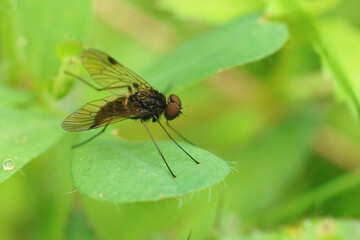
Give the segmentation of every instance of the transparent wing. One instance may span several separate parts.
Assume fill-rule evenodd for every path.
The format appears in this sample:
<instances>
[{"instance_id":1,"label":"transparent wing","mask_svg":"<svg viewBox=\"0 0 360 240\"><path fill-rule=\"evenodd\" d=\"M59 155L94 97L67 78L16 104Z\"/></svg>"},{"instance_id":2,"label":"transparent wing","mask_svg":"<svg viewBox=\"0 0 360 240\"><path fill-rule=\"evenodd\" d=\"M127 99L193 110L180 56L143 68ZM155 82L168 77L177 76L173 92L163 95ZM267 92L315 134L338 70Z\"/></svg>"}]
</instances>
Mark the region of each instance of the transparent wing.
<instances>
[{"instance_id":1,"label":"transparent wing","mask_svg":"<svg viewBox=\"0 0 360 240\"><path fill-rule=\"evenodd\" d=\"M123 120L140 116L141 113L138 109L131 106L127 106L126 101L126 96L120 97L116 95L108 97L90 102L86 104L81 108L73 113L64 120L62 124L63 129L74 132L79 131L83 131L92 129L108 125Z\"/></svg>"},{"instance_id":2,"label":"transparent wing","mask_svg":"<svg viewBox=\"0 0 360 240\"><path fill-rule=\"evenodd\" d=\"M107 54L101 51L93 49L86 49L81 52L80 56L82 63L93 79L95 81L102 86L107 89L111 92L115 94L121 95L127 93L131 91L135 92L141 89L151 88L150 84L149 84L142 78Z\"/></svg>"}]
</instances>

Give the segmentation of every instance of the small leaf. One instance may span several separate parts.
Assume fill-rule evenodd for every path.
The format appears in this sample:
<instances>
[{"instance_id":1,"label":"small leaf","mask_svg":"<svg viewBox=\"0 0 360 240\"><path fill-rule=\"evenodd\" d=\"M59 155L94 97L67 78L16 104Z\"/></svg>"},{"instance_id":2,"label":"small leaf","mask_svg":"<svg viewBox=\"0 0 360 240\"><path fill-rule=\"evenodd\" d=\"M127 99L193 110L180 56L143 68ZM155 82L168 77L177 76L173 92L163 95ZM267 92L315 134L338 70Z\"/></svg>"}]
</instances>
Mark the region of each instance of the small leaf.
<instances>
[{"instance_id":1,"label":"small leaf","mask_svg":"<svg viewBox=\"0 0 360 240\"><path fill-rule=\"evenodd\" d=\"M263 58L272 54L281 48L288 38L288 32L285 24L272 22L260 23L258 15L237 19L214 30L190 41L177 49L171 54L147 68L141 75L155 87L164 89L170 86L174 89L183 87L205 78L223 69L245 64Z\"/></svg>"},{"instance_id":2,"label":"small leaf","mask_svg":"<svg viewBox=\"0 0 360 240\"><path fill-rule=\"evenodd\" d=\"M54 80L52 84L51 91L53 95L56 99L61 99L67 95L71 88L74 82L74 77L70 76L65 73L66 71L75 74L77 74L83 69L80 63L79 54L83 48L82 44L75 42L63 42L57 46L57 55L61 61L61 65L59 69L58 73Z\"/></svg>"},{"instance_id":3,"label":"small leaf","mask_svg":"<svg viewBox=\"0 0 360 240\"><path fill-rule=\"evenodd\" d=\"M229 172L229 168L226 163L214 155L197 147L193 147L188 144L180 143L191 155L202 164L198 165L195 163L172 142L158 142L159 147L177 178L173 178L171 175L152 142L126 142L118 139L110 138L100 138L95 141L89 143L76 150L76 155L72 162L72 174L75 186L83 193L92 198L100 200L116 202L131 202L157 200L181 195L208 187L223 180Z\"/></svg>"},{"instance_id":4,"label":"small leaf","mask_svg":"<svg viewBox=\"0 0 360 240\"><path fill-rule=\"evenodd\" d=\"M56 142L61 136L63 132L61 130L59 120L55 117L31 110L21 110L5 107L1 107L0 124L0 162L1 166L0 171L0 182L3 182L15 173L31 160L39 155ZM5 164L10 162L11 161L15 168L10 167ZM4 161L6 161L4 166L3 167Z\"/></svg>"}]
</instances>

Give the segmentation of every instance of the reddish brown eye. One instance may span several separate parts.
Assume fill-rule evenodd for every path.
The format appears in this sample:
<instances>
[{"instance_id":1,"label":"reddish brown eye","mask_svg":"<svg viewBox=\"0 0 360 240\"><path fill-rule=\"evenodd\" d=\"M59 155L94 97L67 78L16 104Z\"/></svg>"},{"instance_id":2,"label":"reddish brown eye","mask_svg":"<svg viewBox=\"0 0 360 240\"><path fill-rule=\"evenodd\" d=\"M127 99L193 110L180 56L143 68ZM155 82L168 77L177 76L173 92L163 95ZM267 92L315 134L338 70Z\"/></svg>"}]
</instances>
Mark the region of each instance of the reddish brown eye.
<instances>
[{"instance_id":1,"label":"reddish brown eye","mask_svg":"<svg viewBox=\"0 0 360 240\"><path fill-rule=\"evenodd\" d=\"M178 104L181 109L181 102L180 98L176 95L175 94L171 94L168 98L168 103L170 103L174 102Z\"/></svg>"},{"instance_id":2,"label":"reddish brown eye","mask_svg":"<svg viewBox=\"0 0 360 240\"><path fill-rule=\"evenodd\" d=\"M180 111L180 105L179 107L178 103L174 102L170 102L166 107L165 112L164 114L167 120L172 120L178 116Z\"/></svg>"}]
</instances>

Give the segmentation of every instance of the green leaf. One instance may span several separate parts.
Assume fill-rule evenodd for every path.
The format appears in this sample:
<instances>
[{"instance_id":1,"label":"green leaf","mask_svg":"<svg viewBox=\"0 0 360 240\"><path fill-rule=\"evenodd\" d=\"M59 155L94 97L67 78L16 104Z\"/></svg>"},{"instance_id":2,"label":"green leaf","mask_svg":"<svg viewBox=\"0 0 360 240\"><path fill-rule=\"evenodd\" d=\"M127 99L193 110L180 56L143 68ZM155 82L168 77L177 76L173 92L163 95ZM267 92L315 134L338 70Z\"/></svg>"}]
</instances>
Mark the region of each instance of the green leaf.
<instances>
[{"instance_id":1,"label":"green leaf","mask_svg":"<svg viewBox=\"0 0 360 240\"><path fill-rule=\"evenodd\" d=\"M331 74L334 80L336 88L336 92L339 99L345 102L355 116L360 117L360 67L359 69L360 63L360 32L355 28L343 21L328 21L322 22L319 29L319 33L321 34L324 44L325 52L320 54L327 71Z\"/></svg>"},{"instance_id":2,"label":"green leaf","mask_svg":"<svg viewBox=\"0 0 360 240\"><path fill-rule=\"evenodd\" d=\"M180 143L191 155L202 164L198 165L195 163L172 142L167 141L163 142L158 142L159 147L177 178L173 178L171 175L152 142L127 142L113 138L100 138L95 141L87 144L77 149L75 156L72 162L72 174L75 186L84 194L92 198L100 200L116 202L130 202L158 200L170 197L179 196L208 187L223 180L229 172L229 168L226 163L214 155L206 151L188 144Z\"/></svg>"},{"instance_id":3,"label":"green leaf","mask_svg":"<svg viewBox=\"0 0 360 240\"><path fill-rule=\"evenodd\" d=\"M31 0L25 0L23 1L7 1L11 10L4 16L0 17L7 25L1 27L1 45L6 51L4 57L7 64L9 65L8 72L11 81L17 80L13 77L24 73L30 80L34 80L39 88L45 87L40 81L50 81L55 74L61 62L55 56L56 45L63 41L83 41L89 28L92 17L91 4L91 0L82 0L78 1L66 0L61 1Z\"/></svg>"},{"instance_id":4,"label":"green leaf","mask_svg":"<svg viewBox=\"0 0 360 240\"><path fill-rule=\"evenodd\" d=\"M1 166L0 171L0 182L3 182L15 173L31 160L38 156L57 141L61 136L63 132L61 131L59 119L36 111L23 109L21 110L11 108L3 107L1 108L0 123L0 162ZM6 163L3 162L12 163L12 166L8 165L8 170L4 170Z\"/></svg>"},{"instance_id":5,"label":"green leaf","mask_svg":"<svg viewBox=\"0 0 360 240\"><path fill-rule=\"evenodd\" d=\"M263 2L257 1L225 0L221 1L215 0L210 0L206 1L206 7L204 7L204 2L201 0L160 0L159 2L159 6L167 10L171 11L175 15L182 19L193 21L203 21L212 24L216 24L233 19L239 15L243 15L247 13L261 10Z\"/></svg>"},{"instance_id":6,"label":"green leaf","mask_svg":"<svg viewBox=\"0 0 360 240\"><path fill-rule=\"evenodd\" d=\"M70 72L74 74L78 74L82 69L80 62L79 55L82 49L83 49L83 45L79 43L75 42L63 42L57 46L57 55L61 61L61 65L57 75L54 79L51 89L52 94L56 99L60 99L66 96L71 89L74 82L74 78L66 74L65 75L65 71Z\"/></svg>"},{"instance_id":7,"label":"green leaf","mask_svg":"<svg viewBox=\"0 0 360 240\"><path fill-rule=\"evenodd\" d=\"M194 83L211 75L216 73L221 70L255 61L270 55L280 49L284 44L288 37L288 32L286 26L281 23L269 22L261 23L259 15L240 18L233 21L188 42L177 49L171 54L147 68L141 75L155 87L164 89L170 86L174 89L183 87Z\"/></svg>"},{"instance_id":8,"label":"green leaf","mask_svg":"<svg viewBox=\"0 0 360 240\"><path fill-rule=\"evenodd\" d=\"M360 116L360 85L358 80L360 75L359 67L360 59L358 52L360 51L360 46L358 43L360 40L360 33L356 29L341 21L330 21L323 23L316 19L307 11L302 7L299 1L272 0L268 12L271 16L281 16L286 18L291 21L300 33L307 38L319 55L325 68L333 78L337 91L338 97L347 104L350 110L358 117Z\"/></svg>"}]
</instances>

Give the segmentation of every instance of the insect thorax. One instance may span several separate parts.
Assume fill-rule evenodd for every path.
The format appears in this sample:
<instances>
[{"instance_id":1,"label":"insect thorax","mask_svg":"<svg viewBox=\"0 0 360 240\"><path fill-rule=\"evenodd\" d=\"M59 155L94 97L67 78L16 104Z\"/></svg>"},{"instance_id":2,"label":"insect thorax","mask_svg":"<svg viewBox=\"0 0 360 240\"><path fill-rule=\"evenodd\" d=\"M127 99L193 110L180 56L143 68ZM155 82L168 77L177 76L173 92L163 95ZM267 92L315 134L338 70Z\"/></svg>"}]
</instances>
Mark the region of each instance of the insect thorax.
<instances>
[{"instance_id":1,"label":"insect thorax","mask_svg":"<svg viewBox=\"0 0 360 240\"><path fill-rule=\"evenodd\" d=\"M155 89L150 89L142 90L135 93L129 97L129 101L130 103L138 105L141 109L142 115L141 119L147 120L153 118L154 116L159 117L164 111L166 107L166 100L165 96ZM139 118L141 117L136 117Z\"/></svg>"}]
</instances>

